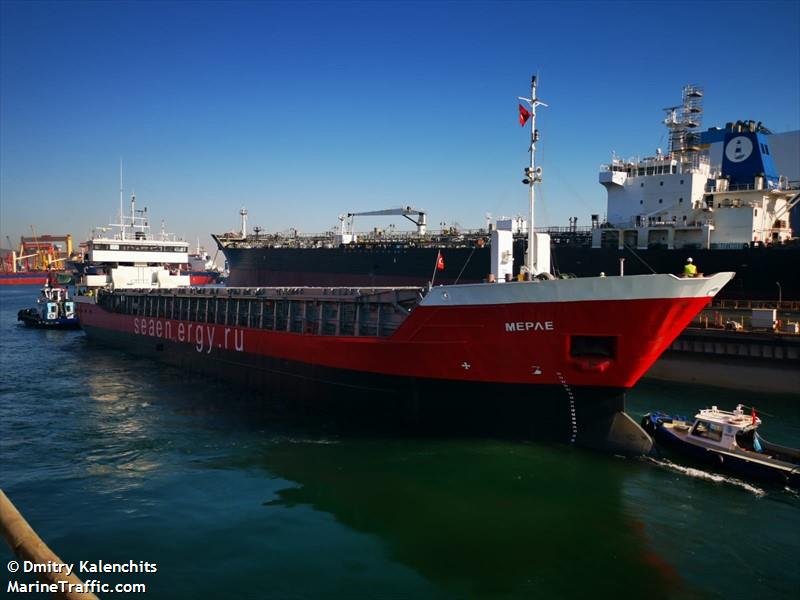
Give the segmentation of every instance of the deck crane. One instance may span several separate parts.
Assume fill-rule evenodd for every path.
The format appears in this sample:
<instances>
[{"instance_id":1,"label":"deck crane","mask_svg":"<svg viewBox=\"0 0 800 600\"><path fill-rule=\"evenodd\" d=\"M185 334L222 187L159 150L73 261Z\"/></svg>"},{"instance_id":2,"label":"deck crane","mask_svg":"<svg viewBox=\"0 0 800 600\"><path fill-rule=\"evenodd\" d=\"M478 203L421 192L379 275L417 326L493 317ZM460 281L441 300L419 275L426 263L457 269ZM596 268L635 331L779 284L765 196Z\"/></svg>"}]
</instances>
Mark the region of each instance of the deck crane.
<instances>
[{"instance_id":1,"label":"deck crane","mask_svg":"<svg viewBox=\"0 0 800 600\"><path fill-rule=\"evenodd\" d=\"M352 231L353 216L402 216L416 225L418 234L423 235L426 233L427 223L427 214L410 206L375 211L357 212L353 212L346 215L348 222L348 227L351 233ZM418 216L418 220L413 219L408 215L414 215ZM345 220L341 216L340 220Z\"/></svg>"}]
</instances>

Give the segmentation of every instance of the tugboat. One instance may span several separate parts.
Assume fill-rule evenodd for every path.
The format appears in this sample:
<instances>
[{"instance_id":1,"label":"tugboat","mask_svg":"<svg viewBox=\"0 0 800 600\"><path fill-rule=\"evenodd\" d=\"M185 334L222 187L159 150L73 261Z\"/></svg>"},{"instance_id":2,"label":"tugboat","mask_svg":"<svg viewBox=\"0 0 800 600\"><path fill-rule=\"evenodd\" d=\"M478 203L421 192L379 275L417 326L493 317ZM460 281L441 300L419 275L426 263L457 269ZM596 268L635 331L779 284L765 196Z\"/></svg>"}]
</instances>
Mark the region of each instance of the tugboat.
<instances>
[{"instance_id":1,"label":"tugboat","mask_svg":"<svg viewBox=\"0 0 800 600\"><path fill-rule=\"evenodd\" d=\"M22 321L26 326L51 329L76 329L80 327L74 303L69 297L68 289L57 285L55 275L51 270L38 298L36 307L20 310L18 314L18 321Z\"/></svg>"},{"instance_id":2,"label":"tugboat","mask_svg":"<svg viewBox=\"0 0 800 600\"><path fill-rule=\"evenodd\" d=\"M754 408L751 415L746 415L740 403L733 412L721 410L716 406L700 410L691 424L683 417L671 416L660 411L646 414L641 421L642 428L652 435L657 442L697 459L742 476L782 483L796 489L800 487L800 450L769 443L756 432L761 422Z\"/></svg>"}]
</instances>

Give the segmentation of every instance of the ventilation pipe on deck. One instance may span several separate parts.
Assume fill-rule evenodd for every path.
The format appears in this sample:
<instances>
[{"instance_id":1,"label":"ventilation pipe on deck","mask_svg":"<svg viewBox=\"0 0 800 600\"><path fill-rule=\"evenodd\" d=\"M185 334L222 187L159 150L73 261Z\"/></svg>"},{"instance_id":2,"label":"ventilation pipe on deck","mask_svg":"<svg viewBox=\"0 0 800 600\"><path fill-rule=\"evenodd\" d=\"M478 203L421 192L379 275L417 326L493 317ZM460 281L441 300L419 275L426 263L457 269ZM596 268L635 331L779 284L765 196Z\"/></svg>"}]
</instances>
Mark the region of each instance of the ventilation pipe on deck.
<instances>
[{"instance_id":1,"label":"ventilation pipe on deck","mask_svg":"<svg viewBox=\"0 0 800 600\"><path fill-rule=\"evenodd\" d=\"M491 232L491 274L496 282L502 282L506 281L506 275L513 277L513 235L510 229L496 229Z\"/></svg>"}]
</instances>

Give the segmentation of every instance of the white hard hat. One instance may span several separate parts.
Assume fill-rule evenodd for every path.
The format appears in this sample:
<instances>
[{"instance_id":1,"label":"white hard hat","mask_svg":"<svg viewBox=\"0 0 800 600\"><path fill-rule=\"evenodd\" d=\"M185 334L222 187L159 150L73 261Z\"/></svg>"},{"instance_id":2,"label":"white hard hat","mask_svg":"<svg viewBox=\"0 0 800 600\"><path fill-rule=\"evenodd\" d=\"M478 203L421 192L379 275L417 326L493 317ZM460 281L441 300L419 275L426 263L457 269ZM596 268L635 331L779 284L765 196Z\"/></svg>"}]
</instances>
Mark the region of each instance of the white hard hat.
<instances>
[{"instance_id":1,"label":"white hard hat","mask_svg":"<svg viewBox=\"0 0 800 600\"><path fill-rule=\"evenodd\" d=\"M691 263L692 261L693 263L693 260L690 256L687 260L687 262Z\"/></svg>"}]
</instances>

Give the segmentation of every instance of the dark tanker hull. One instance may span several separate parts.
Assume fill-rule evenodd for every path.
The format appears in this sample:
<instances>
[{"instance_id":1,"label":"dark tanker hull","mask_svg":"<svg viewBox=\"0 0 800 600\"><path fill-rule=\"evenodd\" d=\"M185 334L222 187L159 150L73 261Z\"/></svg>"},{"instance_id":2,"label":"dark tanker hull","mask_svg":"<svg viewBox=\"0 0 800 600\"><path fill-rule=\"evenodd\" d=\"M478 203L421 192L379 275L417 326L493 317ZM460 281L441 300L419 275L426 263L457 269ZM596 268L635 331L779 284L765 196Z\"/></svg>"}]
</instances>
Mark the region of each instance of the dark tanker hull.
<instances>
[{"instance_id":1,"label":"dark tanker hull","mask_svg":"<svg viewBox=\"0 0 800 600\"><path fill-rule=\"evenodd\" d=\"M425 285L435 276L435 284L479 282L486 279L490 269L491 247L418 247L398 245L380 247L364 246L329 248L223 248L230 270L228 285L237 287L290 286L354 286ZM736 276L719 294L719 298L758 300L777 300L780 293L783 300L800 300L800 245L710 250L672 250L656 248L635 251L604 248L598 249L566 244L554 244L550 253L555 273L564 275L569 274L580 277L619 274L621 257L625 259L624 272L628 275L655 273L680 273L687 258L691 255L699 271L707 274L728 271L736 271ZM515 276L525 259L525 241L517 240L514 245ZM446 267L442 270L435 269L439 251Z\"/></svg>"},{"instance_id":2,"label":"dark tanker hull","mask_svg":"<svg viewBox=\"0 0 800 600\"><path fill-rule=\"evenodd\" d=\"M601 271L609 275L618 275L620 270L620 259L624 258L624 274L635 275L653 273L681 273L687 258L691 257L699 272L707 274L728 271L736 272L735 278L727 284L716 298L723 299L776 300L781 296L783 300L800 300L800 244L770 247L752 247L733 249L688 249L672 250L657 248L633 251L602 248L598 249L567 246L553 248L552 252L554 265L560 273L571 273L577 276L595 276Z\"/></svg>"},{"instance_id":3,"label":"dark tanker hull","mask_svg":"<svg viewBox=\"0 0 800 600\"><path fill-rule=\"evenodd\" d=\"M350 287L425 285L435 277L435 284L479 282L486 279L490 270L490 246L455 248L397 246L381 247L293 248L235 248L223 249L231 271L226 284L233 287L295 286ZM523 263L524 247L518 242L515 246L515 266ZM444 263L444 269L436 269L439 251Z\"/></svg>"}]
</instances>

